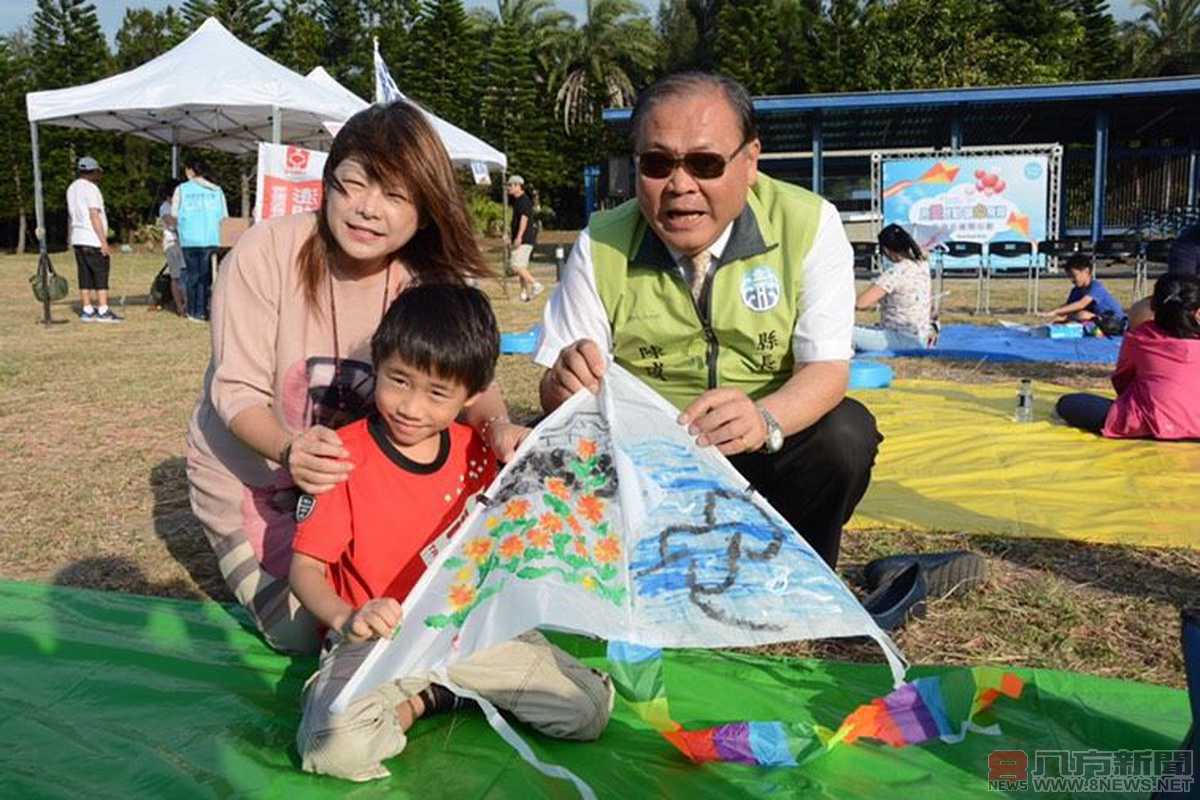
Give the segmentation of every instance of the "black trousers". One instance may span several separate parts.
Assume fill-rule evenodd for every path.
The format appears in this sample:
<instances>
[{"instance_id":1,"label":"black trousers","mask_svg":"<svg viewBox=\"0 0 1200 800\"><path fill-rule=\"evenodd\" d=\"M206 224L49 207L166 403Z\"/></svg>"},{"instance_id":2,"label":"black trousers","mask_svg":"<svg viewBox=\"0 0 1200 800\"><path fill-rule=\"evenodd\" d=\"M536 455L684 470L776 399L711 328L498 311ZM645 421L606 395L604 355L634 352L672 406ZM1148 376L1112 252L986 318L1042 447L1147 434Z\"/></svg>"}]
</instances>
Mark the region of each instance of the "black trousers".
<instances>
[{"instance_id":1,"label":"black trousers","mask_svg":"<svg viewBox=\"0 0 1200 800\"><path fill-rule=\"evenodd\" d=\"M1073 393L1061 396L1056 405L1056 411L1061 419L1071 426L1096 433L1100 433L1105 423L1107 414L1113 404L1112 400L1096 395L1085 393Z\"/></svg>"},{"instance_id":2,"label":"black trousers","mask_svg":"<svg viewBox=\"0 0 1200 800\"><path fill-rule=\"evenodd\" d=\"M883 439L870 412L855 399L846 398L811 427L786 438L782 449L774 454L759 452L734 455L729 460L801 535L832 568L836 566L843 527L866 491L879 446Z\"/></svg>"}]
</instances>

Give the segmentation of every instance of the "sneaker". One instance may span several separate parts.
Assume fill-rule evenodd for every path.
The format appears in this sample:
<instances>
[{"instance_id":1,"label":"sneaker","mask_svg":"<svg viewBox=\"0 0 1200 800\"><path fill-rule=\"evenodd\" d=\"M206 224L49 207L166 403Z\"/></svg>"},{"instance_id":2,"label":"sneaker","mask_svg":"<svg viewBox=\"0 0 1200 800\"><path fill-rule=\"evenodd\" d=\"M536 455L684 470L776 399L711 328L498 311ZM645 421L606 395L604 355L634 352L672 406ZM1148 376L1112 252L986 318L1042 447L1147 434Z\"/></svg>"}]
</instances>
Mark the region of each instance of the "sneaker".
<instances>
[{"instance_id":1,"label":"sneaker","mask_svg":"<svg viewBox=\"0 0 1200 800\"><path fill-rule=\"evenodd\" d=\"M201 323L205 323L207 321L200 317L189 314L187 316L187 320L193 322Z\"/></svg>"},{"instance_id":2,"label":"sneaker","mask_svg":"<svg viewBox=\"0 0 1200 800\"><path fill-rule=\"evenodd\" d=\"M530 302L530 296L528 292L524 289L521 290L520 297L521 302Z\"/></svg>"},{"instance_id":3,"label":"sneaker","mask_svg":"<svg viewBox=\"0 0 1200 800\"><path fill-rule=\"evenodd\" d=\"M984 557L969 551L952 551L940 553L908 554L887 557L875 560L866 565L864 572L868 587L875 590L913 563L919 563L924 569L926 586L930 596L938 598L961 592L965 592L983 583L987 576L987 566Z\"/></svg>"},{"instance_id":4,"label":"sneaker","mask_svg":"<svg viewBox=\"0 0 1200 800\"><path fill-rule=\"evenodd\" d=\"M124 318L114 313L110 308L102 312L98 312L95 316L95 321L103 323L117 323L124 322Z\"/></svg>"},{"instance_id":5,"label":"sneaker","mask_svg":"<svg viewBox=\"0 0 1200 800\"><path fill-rule=\"evenodd\" d=\"M80 313L80 321L86 323L95 322L97 318L95 310L88 311L83 309Z\"/></svg>"},{"instance_id":6,"label":"sneaker","mask_svg":"<svg viewBox=\"0 0 1200 800\"><path fill-rule=\"evenodd\" d=\"M530 299L539 295L544 292L544 287L540 282L535 282L533 286L532 292L530 296Z\"/></svg>"}]
</instances>

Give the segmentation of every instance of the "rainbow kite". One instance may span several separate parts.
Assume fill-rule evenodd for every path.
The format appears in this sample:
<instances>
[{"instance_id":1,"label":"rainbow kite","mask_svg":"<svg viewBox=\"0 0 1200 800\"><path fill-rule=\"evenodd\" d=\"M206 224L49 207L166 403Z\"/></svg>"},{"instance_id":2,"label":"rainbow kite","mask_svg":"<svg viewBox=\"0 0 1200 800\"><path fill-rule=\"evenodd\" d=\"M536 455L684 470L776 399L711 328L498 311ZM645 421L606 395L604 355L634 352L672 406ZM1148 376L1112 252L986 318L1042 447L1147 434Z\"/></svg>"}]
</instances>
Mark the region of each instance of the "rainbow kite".
<instances>
[{"instance_id":1,"label":"rainbow kite","mask_svg":"<svg viewBox=\"0 0 1200 800\"><path fill-rule=\"evenodd\" d=\"M916 184L924 184L928 183L939 184L952 184L957 177L960 168L944 161L940 161L915 180L904 179L884 189L883 194L885 198L893 196Z\"/></svg>"},{"instance_id":2,"label":"rainbow kite","mask_svg":"<svg viewBox=\"0 0 1200 800\"><path fill-rule=\"evenodd\" d=\"M1013 210L1008 216L1006 221L1009 228L1019 231L1027 240L1030 236L1030 219L1028 215L1021 214Z\"/></svg>"},{"instance_id":3,"label":"rainbow kite","mask_svg":"<svg viewBox=\"0 0 1200 800\"><path fill-rule=\"evenodd\" d=\"M978 729L977 720L1001 696L1019 699L1024 682L1012 673L995 668L973 668L907 682L883 698L876 698L848 715L836 731L800 722L743 721L690 731L671 719L665 688L661 649L610 641L608 651L611 673L618 691L638 715L695 764L715 761L764 766L799 766L807 763L842 743L851 744L862 738L876 739L894 747L920 744L936 737L948 742L960 741L968 730Z\"/></svg>"}]
</instances>

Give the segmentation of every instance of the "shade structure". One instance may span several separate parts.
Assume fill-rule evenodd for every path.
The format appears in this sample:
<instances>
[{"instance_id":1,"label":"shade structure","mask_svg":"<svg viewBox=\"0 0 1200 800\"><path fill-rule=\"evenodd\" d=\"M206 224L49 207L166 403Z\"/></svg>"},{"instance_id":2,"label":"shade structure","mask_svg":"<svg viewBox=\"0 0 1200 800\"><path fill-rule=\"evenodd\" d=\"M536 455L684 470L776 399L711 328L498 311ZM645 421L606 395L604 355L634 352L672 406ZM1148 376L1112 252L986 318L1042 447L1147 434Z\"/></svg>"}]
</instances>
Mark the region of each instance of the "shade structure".
<instances>
[{"instance_id":1,"label":"shade structure","mask_svg":"<svg viewBox=\"0 0 1200 800\"><path fill-rule=\"evenodd\" d=\"M506 155L486 142L422 108L427 118L446 148L452 161L459 164L467 164L474 161L486 164L490 169L505 171L507 164ZM343 86L322 67L318 66L307 74L307 79L338 95L348 103L356 103L355 111L367 107L368 103ZM332 136L336 134L345 118L326 120L325 128Z\"/></svg>"},{"instance_id":2,"label":"shade structure","mask_svg":"<svg viewBox=\"0 0 1200 800\"><path fill-rule=\"evenodd\" d=\"M328 136L321 123L327 120L343 120L359 109L344 96L281 65L238 40L215 19L210 17L189 37L173 49L132 70L85 85L26 94L29 122L132 134L163 143L207 148L236 153L255 152L259 141L315 142Z\"/></svg>"}]
</instances>

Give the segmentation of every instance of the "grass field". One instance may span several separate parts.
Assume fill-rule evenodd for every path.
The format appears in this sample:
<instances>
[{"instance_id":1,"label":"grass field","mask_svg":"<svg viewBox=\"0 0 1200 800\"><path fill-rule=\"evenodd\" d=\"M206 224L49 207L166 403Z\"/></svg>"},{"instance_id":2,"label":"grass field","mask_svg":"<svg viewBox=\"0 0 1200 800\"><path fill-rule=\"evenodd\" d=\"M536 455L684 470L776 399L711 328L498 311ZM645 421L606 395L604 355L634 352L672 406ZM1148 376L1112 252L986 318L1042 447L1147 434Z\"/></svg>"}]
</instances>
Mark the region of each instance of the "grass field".
<instances>
[{"instance_id":1,"label":"grass field","mask_svg":"<svg viewBox=\"0 0 1200 800\"><path fill-rule=\"evenodd\" d=\"M0 578L186 598L231 600L188 504L184 464L184 433L209 355L208 327L148 309L145 294L162 260L159 254L115 254L112 280L115 306L128 319L124 325L82 325L76 320L74 262L69 252L54 254L55 267L71 281L72 295L52 309L62 324L43 326L27 280L37 260L32 256L0 256L0 546ZM859 592L860 565L877 556L898 552L969 548L987 556L991 578L978 592L933 602L926 618L911 622L896 638L913 663L1007 664L1059 668L1183 687L1184 681L1178 645L1178 609L1200 595L1200 551L1121 547L972 535L967 532L924 533L867 531L847 534L840 571ZM920 377L970 383L1034 377L1076 387L1104 386L1109 369L1090 365L981 365L904 358L893 362L899 378ZM525 357L505 356L498 372L515 416L536 414L538 370ZM505 331L524 331L536 322L546 295L529 304L519 302L514 281L485 283ZM771 651L877 661L882 657L874 648L803 644L773 647ZM949 281L943 321L974 320L974 283ZM1004 319L1023 320L1024 282L998 281L993 292L993 309ZM1044 281L1043 297L1056 301L1068 291L1064 279ZM1129 299L1129 281L1106 281L1120 300ZM553 265L534 265L541 281L553 283Z\"/></svg>"}]
</instances>

